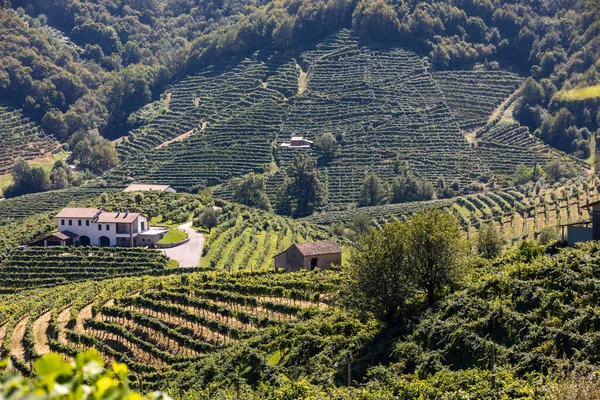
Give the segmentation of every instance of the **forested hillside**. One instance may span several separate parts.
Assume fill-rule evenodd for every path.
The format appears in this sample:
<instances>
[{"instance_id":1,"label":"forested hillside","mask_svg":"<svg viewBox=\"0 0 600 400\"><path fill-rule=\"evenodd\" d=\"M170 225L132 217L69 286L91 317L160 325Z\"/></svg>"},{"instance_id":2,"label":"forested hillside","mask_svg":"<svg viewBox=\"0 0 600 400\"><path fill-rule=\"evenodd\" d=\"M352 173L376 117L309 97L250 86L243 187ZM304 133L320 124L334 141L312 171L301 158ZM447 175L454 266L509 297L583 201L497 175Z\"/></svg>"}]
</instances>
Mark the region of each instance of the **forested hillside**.
<instances>
[{"instance_id":1,"label":"forested hillside","mask_svg":"<svg viewBox=\"0 0 600 400\"><path fill-rule=\"evenodd\" d=\"M401 1L364 1L207 3L159 1L76 2L69 0L45 4L17 0L3 3L0 96L42 124L46 132L62 140L69 138L72 148L85 139L80 132L97 128L105 137L114 138L127 134L134 150L149 150L173 139L191 136L185 147L207 161L219 150L219 140L233 140L254 155L239 160L235 147L223 153L223 159L212 169L171 145L146 158L153 164L144 167L142 179L176 179L182 162L191 164L199 176L181 182L182 188L216 184L247 171L270 169L273 142L294 133L312 137L327 130L339 134L337 159L323 161L330 184L330 203L354 202L357 182L364 178L365 170L389 175L392 155L379 152L361 144L371 135L376 135L380 146L402 152L426 177L453 174L462 183L515 171L492 159L500 152L511 154L509 164L546 162L548 156L533 158L522 156L547 152L537 139L584 160L593 161L598 104L596 99L574 101L563 93L573 88L596 84L597 11L592 2L580 1L523 3L499 0L433 2ZM478 146L463 142L458 127L470 138L472 130L487 124L495 111L522 84L508 112L521 124L495 134L493 142ZM415 156L410 147L426 136L428 157ZM237 82L231 96L210 91L228 85ZM153 163L167 162L164 172L157 171ZM122 153L125 161L131 152L126 145ZM391 80L398 88L384 92ZM405 128L412 140L400 139ZM227 130L239 131L242 137L233 137ZM316 119L306 118L306 112L316 112ZM438 139L448 143L448 148L435 144ZM332 117L326 126L318 118ZM348 170L349 158L358 165ZM349 129L342 133L335 123ZM402 109L394 103L407 102Z\"/></svg>"}]
</instances>

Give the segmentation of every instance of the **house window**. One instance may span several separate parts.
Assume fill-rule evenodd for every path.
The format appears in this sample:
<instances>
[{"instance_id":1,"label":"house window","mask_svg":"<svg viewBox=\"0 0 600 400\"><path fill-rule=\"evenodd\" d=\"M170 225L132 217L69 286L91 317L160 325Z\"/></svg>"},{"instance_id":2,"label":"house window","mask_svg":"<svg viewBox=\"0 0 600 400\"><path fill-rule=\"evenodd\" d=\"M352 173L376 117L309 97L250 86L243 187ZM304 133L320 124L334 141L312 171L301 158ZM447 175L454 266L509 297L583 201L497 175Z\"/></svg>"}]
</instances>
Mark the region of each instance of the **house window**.
<instances>
[{"instance_id":1,"label":"house window","mask_svg":"<svg viewBox=\"0 0 600 400\"><path fill-rule=\"evenodd\" d=\"M100 224L98 224L98 230L101 231L102 229L102 225Z\"/></svg>"},{"instance_id":2,"label":"house window","mask_svg":"<svg viewBox=\"0 0 600 400\"><path fill-rule=\"evenodd\" d=\"M86 226L89 226L90 225L90 221L88 220L86 220Z\"/></svg>"},{"instance_id":3,"label":"house window","mask_svg":"<svg viewBox=\"0 0 600 400\"><path fill-rule=\"evenodd\" d=\"M69 226L72 226L72 220L69 220L68 223Z\"/></svg>"},{"instance_id":4,"label":"house window","mask_svg":"<svg viewBox=\"0 0 600 400\"><path fill-rule=\"evenodd\" d=\"M65 226L63 225L65 225L65 221L63 218L61 221L61 225Z\"/></svg>"},{"instance_id":5,"label":"house window","mask_svg":"<svg viewBox=\"0 0 600 400\"><path fill-rule=\"evenodd\" d=\"M106 231L109 231L110 229L110 225L107 224L106 227Z\"/></svg>"},{"instance_id":6,"label":"house window","mask_svg":"<svg viewBox=\"0 0 600 400\"><path fill-rule=\"evenodd\" d=\"M145 223L143 220L141 223L141 230L144 231L145 231Z\"/></svg>"},{"instance_id":7,"label":"house window","mask_svg":"<svg viewBox=\"0 0 600 400\"><path fill-rule=\"evenodd\" d=\"M80 220L78 220L78 226L82 226L82 221Z\"/></svg>"}]
</instances>

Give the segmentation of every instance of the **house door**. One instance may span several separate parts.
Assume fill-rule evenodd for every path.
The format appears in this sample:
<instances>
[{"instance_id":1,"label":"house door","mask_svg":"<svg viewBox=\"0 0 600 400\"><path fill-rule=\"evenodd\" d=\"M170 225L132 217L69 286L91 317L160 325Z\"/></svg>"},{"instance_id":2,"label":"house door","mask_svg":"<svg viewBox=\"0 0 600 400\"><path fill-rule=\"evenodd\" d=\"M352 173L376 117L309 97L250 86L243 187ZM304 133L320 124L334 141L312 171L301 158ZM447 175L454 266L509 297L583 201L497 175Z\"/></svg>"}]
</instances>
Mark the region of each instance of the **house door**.
<instances>
[{"instance_id":1,"label":"house door","mask_svg":"<svg viewBox=\"0 0 600 400\"><path fill-rule=\"evenodd\" d=\"M318 258L311 258L311 270L313 270L317 267L318 263Z\"/></svg>"},{"instance_id":2,"label":"house door","mask_svg":"<svg viewBox=\"0 0 600 400\"><path fill-rule=\"evenodd\" d=\"M91 242L89 237L84 235L79 237L79 242L80 246L90 246Z\"/></svg>"},{"instance_id":3,"label":"house door","mask_svg":"<svg viewBox=\"0 0 600 400\"><path fill-rule=\"evenodd\" d=\"M105 236L101 236L99 239L99 243L101 247L109 247L110 245L110 240L109 238Z\"/></svg>"}]
</instances>

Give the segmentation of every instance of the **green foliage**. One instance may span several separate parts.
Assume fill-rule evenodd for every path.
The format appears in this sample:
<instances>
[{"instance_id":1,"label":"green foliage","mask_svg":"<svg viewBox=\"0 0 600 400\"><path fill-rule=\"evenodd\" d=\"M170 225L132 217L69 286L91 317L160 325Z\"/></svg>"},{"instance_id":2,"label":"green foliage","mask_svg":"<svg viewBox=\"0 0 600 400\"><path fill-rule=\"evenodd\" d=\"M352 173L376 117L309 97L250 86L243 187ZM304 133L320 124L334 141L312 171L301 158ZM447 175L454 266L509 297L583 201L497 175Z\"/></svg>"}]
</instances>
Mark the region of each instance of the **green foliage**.
<instances>
[{"instance_id":1,"label":"green foliage","mask_svg":"<svg viewBox=\"0 0 600 400\"><path fill-rule=\"evenodd\" d=\"M477 241L477 250L480 255L485 258L492 259L501 255L505 242L502 230L490 222L482 227L479 231Z\"/></svg>"},{"instance_id":2,"label":"green foliage","mask_svg":"<svg viewBox=\"0 0 600 400\"><path fill-rule=\"evenodd\" d=\"M364 178L358 198L358 205L362 207L367 206L375 206L386 202L388 194L387 187L376 174L371 172Z\"/></svg>"},{"instance_id":3,"label":"green foliage","mask_svg":"<svg viewBox=\"0 0 600 400\"><path fill-rule=\"evenodd\" d=\"M378 41L384 41L394 39L398 34L400 23L398 15L392 6L388 4L383 0L370 1L366 0L362 0L357 5L352 17L352 24L354 29L360 36Z\"/></svg>"},{"instance_id":4,"label":"green foliage","mask_svg":"<svg viewBox=\"0 0 600 400\"><path fill-rule=\"evenodd\" d=\"M130 389L127 377L128 369L126 365L115 363L108 370L104 366L104 362L101 356L95 350L88 350L77 355L73 363L66 363L59 354L53 353L48 354L35 361L35 378L27 379L17 374L10 372L4 372L0 379L0 393L4 399L11 400L27 398L74 400L91 398L103 399L142 400L146 398ZM159 393L154 393L148 399L169 399L169 396Z\"/></svg>"},{"instance_id":5,"label":"green foliage","mask_svg":"<svg viewBox=\"0 0 600 400\"><path fill-rule=\"evenodd\" d=\"M50 189L52 184L46 171L41 167L30 166L26 161L20 158L15 161L12 169L13 183L4 190L4 197L9 198L19 196L24 194L42 192Z\"/></svg>"},{"instance_id":6,"label":"green foliage","mask_svg":"<svg viewBox=\"0 0 600 400\"><path fill-rule=\"evenodd\" d=\"M315 139L315 145L318 151L326 157L331 158L336 151L338 147L338 143L335 137L330 132L326 132Z\"/></svg>"},{"instance_id":7,"label":"green foliage","mask_svg":"<svg viewBox=\"0 0 600 400\"><path fill-rule=\"evenodd\" d=\"M282 199L279 208L281 211L285 211L283 204L289 204L292 202L296 205L292 212L293 217L302 217L310 215L316 207L323 205L327 199L327 185L322 179L319 171L316 167L316 161L308 155L300 154L293 159L295 160L286 168L286 181Z\"/></svg>"},{"instance_id":8,"label":"green foliage","mask_svg":"<svg viewBox=\"0 0 600 400\"><path fill-rule=\"evenodd\" d=\"M519 164L517 166L512 179L515 185L522 185L532 181L536 181L537 179L545 177L545 173L543 169L537 164L533 167L529 167L524 164Z\"/></svg>"},{"instance_id":9,"label":"green foliage","mask_svg":"<svg viewBox=\"0 0 600 400\"><path fill-rule=\"evenodd\" d=\"M251 173L244 177L237 184L234 190L233 199L234 201L248 206L257 208L268 211L270 210L270 203L265 191L265 185L264 176L258 175Z\"/></svg>"},{"instance_id":10,"label":"green foliage","mask_svg":"<svg viewBox=\"0 0 600 400\"><path fill-rule=\"evenodd\" d=\"M202 212L198 219L200 226L204 227L204 228L209 230L209 234L212 230L212 228L216 227L219 223L219 213L214 207L209 207Z\"/></svg>"},{"instance_id":11,"label":"green foliage","mask_svg":"<svg viewBox=\"0 0 600 400\"><path fill-rule=\"evenodd\" d=\"M434 192L434 188L432 184L423 177L416 177L410 174L404 174L393 179L391 191L391 203L402 203L407 202L429 200L433 198Z\"/></svg>"},{"instance_id":12,"label":"green foliage","mask_svg":"<svg viewBox=\"0 0 600 400\"><path fill-rule=\"evenodd\" d=\"M80 168L88 168L96 172L102 172L114 167L119 163L118 156L113 144L108 140L101 137L97 131L91 130L86 133L79 132L71 137L69 141L70 148L73 148L73 159L79 162Z\"/></svg>"},{"instance_id":13,"label":"green foliage","mask_svg":"<svg viewBox=\"0 0 600 400\"><path fill-rule=\"evenodd\" d=\"M438 209L430 209L418 213L406 221L387 224L380 230L371 230L359 238L349 264L344 270L347 277L346 300L356 309L370 312L389 326L394 326L401 310L408 303L421 291L425 293L428 306L432 306L445 289L455 287L464 275L464 262L466 254L465 244L461 238L460 226L454 217Z\"/></svg>"}]
</instances>

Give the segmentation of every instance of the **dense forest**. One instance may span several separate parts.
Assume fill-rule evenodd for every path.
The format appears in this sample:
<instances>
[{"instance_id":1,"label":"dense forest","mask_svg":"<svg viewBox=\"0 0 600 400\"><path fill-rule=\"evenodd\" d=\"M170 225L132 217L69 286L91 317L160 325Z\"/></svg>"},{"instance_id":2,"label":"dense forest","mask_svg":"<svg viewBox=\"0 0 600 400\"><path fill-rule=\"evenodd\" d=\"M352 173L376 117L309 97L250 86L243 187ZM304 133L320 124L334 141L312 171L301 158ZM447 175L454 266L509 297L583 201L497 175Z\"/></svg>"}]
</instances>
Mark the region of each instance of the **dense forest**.
<instances>
[{"instance_id":1,"label":"dense forest","mask_svg":"<svg viewBox=\"0 0 600 400\"><path fill-rule=\"evenodd\" d=\"M5 10L1 11L2 63L0 70L0 96L15 103L44 125L46 130L64 140L78 131L97 127L105 137L119 137L132 128L128 116L162 92L168 84L203 67L229 58L249 55L258 50L292 51L321 39L343 28L350 28L366 40L408 47L427 57L433 69L440 70L468 67L481 62L494 69L498 64L530 77L515 113L519 121L548 143L586 159L591 152L590 139L598 128L597 101L564 101L562 91L596 84L599 33L598 10L589 1L539 1L528 3L497 0L430 2L404 1L275 1L264 4L257 2L135 1L77 1L33 2L16 0L4 2Z\"/></svg>"}]
</instances>

